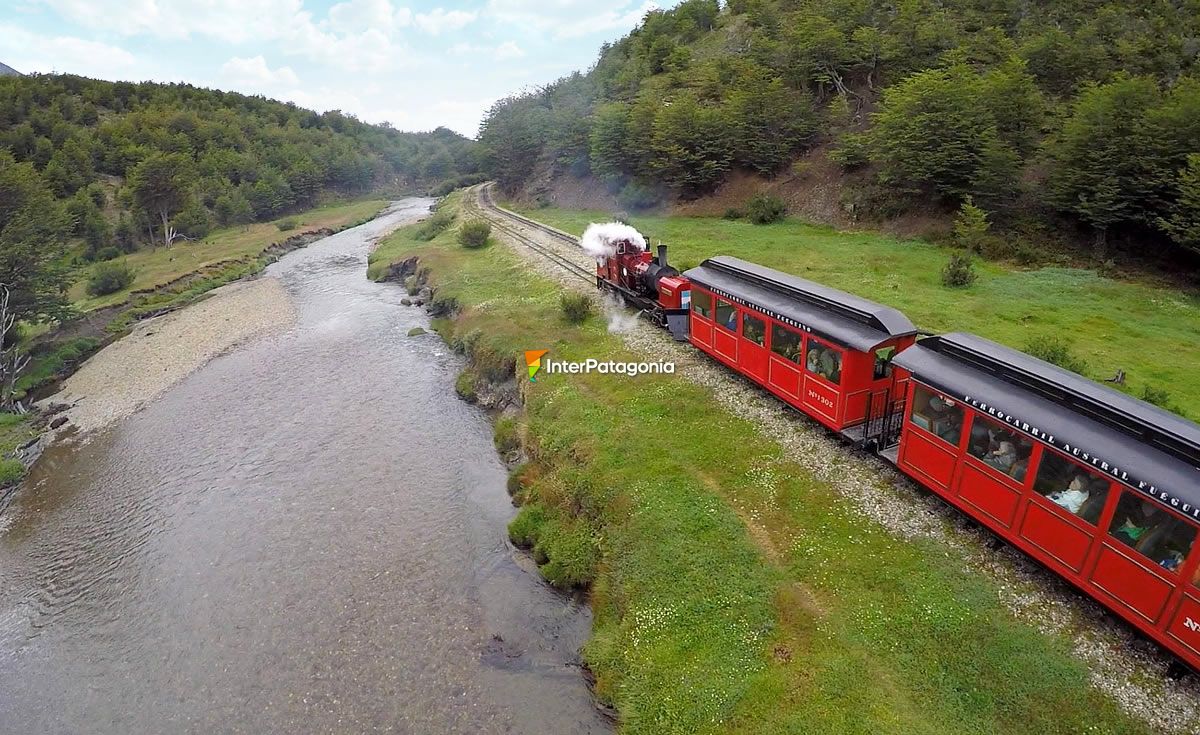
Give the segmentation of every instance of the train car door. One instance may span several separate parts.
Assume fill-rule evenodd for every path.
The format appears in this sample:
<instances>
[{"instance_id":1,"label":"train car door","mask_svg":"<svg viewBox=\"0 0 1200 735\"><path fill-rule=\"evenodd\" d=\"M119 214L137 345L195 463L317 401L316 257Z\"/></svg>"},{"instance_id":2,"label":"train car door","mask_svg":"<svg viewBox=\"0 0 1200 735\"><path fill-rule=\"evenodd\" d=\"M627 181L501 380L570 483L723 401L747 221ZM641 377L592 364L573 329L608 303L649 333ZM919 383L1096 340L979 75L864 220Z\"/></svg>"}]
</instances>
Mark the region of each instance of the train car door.
<instances>
[{"instance_id":1,"label":"train car door","mask_svg":"<svg viewBox=\"0 0 1200 735\"><path fill-rule=\"evenodd\" d=\"M741 315L741 340L739 346L740 353L739 366L745 373L761 384L766 385L768 369L767 330L766 317L750 311L743 311Z\"/></svg>"},{"instance_id":2,"label":"train car door","mask_svg":"<svg viewBox=\"0 0 1200 735\"><path fill-rule=\"evenodd\" d=\"M715 320L716 328L714 332L713 348L716 354L736 366L738 359L738 329L739 325L738 310L733 304L717 298L715 309Z\"/></svg>"},{"instance_id":3,"label":"train car door","mask_svg":"<svg viewBox=\"0 0 1200 735\"><path fill-rule=\"evenodd\" d=\"M768 376L767 383L769 387L799 401L801 396L803 354L803 338L800 333L776 322L771 322L770 348L768 354Z\"/></svg>"},{"instance_id":4,"label":"train car door","mask_svg":"<svg viewBox=\"0 0 1200 735\"><path fill-rule=\"evenodd\" d=\"M691 292L690 316L691 314L690 335L691 342L706 351L711 351L713 347L714 331L713 318L714 298L711 293L698 288L693 288Z\"/></svg>"},{"instance_id":5,"label":"train car door","mask_svg":"<svg viewBox=\"0 0 1200 735\"><path fill-rule=\"evenodd\" d=\"M801 398L805 407L825 424L840 428L840 414L842 373L844 356L841 350L809 335L806 339L804 371L803 394Z\"/></svg>"}]
</instances>

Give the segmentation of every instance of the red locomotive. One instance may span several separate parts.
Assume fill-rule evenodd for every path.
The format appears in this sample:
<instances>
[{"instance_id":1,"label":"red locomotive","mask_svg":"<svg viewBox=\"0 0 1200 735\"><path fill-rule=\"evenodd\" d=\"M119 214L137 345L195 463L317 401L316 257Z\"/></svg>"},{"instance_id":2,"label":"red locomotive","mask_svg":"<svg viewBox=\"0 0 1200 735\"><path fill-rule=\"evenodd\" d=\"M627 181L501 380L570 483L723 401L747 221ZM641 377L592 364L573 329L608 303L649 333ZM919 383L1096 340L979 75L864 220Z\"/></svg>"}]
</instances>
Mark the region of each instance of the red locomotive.
<instances>
[{"instance_id":1,"label":"red locomotive","mask_svg":"<svg viewBox=\"0 0 1200 735\"><path fill-rule=\"evenodd\" d=\"M599 289L621 295L626 302L642 311L656 323L668 328L677 341L687 341L690 298L690 285L687 279L680 276L679 271L667 263L665 244L659 246L657 256L651 255L643 237L629 226L618 223L611 223L606 225L589 225L581 241L582 247L597 260L596 282Z\"/></svg>"},{"instance_id":2,"label":"red locomotive","mask_svg":"<svg viewBox=\"0 0 1200 735\"><path fill-rule=\"evenodd\" d=\"M1024 354L973 335L951 334L917 339L918 329L898 310L768 268L725 256L712 258L681 275L666 264L664 247L652 258L641 237L626 233L598 258L597 286L620 294L704 352L858 446L870 447L901 471L1077 587L1195 669L1200 668L1200 500L1200 426L1135 398Z\"/></svg>"}]
</instances>

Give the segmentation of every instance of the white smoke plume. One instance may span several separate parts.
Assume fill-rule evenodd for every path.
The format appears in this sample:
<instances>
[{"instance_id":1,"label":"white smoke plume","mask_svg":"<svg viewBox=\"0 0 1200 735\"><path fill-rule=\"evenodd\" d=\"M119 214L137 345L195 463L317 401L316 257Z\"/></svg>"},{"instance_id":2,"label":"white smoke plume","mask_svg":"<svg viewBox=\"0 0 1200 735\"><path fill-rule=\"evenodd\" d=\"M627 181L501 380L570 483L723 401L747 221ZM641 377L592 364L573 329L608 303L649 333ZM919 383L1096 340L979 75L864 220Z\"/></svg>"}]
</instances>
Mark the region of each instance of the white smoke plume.
<instances>
[{"instance_id":1,"label":"white smoke plume","mask_svg":"<svg viewBox=\"0 0 1200 735\"><path fill-rule=\"evenodd\" d=\"M638 250L645 250L647 246L644 238L634 227L618 222L611 222L602 224L592 223L586 228L581 239L581 247L590 256L602 263L608 258L615 255L618 243L624 240L631 242Z\"/></svg>"},{"instance_id":2,"label":"white smoke plume","mask_svg":"<svg viewBox=\"0 0 1200 735\"><path fill-rule=\"evenodd\" d=\"M607 319L607 329L608 333L621 334L631 332L638 324L638 314L625 308L624 302L614 294L606 293L602 301L603 309Z\"/></svg>"}]
</instances>

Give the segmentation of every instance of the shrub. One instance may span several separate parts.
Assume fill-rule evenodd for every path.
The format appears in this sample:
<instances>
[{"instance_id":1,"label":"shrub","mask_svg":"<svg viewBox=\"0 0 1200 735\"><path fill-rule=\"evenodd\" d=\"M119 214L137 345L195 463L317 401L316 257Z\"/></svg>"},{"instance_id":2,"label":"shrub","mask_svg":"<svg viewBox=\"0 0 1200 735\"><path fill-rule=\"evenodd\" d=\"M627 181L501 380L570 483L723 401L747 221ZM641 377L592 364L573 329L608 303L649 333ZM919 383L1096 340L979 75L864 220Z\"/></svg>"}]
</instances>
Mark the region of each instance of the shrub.
<instances>
[{"instance_id":1,"label":"shrub","mask_svg":"<svg viewBox=\"0 0 1200 735\"><path fill-rule=\"evenodd\" d=\"M966 287L975 281L977 277L974 267L973 260L968 252L952 255L942 272L941 277L943 285L950 287Z\"/></svg>"},{"instance_id":2,"label":"shrub","mask_svg":"<svg viewBox=\"0 0 1200 735\"><path fill-rule=\"evenodd\" d=\"M133 281L135 277L135 271L123 262L104 262L94 267L88 281L86 289L88 294L94 296L100 296L114 293L128 287Z\"/></svg>"},{"instance_id":3,"label":"shrub","mask_svg":"<svg viewBox=\"0 0 1200 735\"><path fill-rule=\"evenodd\" d=\"M279 220L276 224L277 229L282 232L292 230L298 227L299 223L298 219L294 217L289 217Z\"/></svg>"},{"instance_id":4,"label":"shrub","mask_svg":"<svg viewBox=\"0 0 1200 735\"><path fill-rule=\"evenodd\" d=\"M830 159L846 170L850 170L866 165L870 160L871 153L869 136L861 133L847 133L840 138L838 145L829 152Z\"/></svg>"},{"instance_id":5,"label":"shrub","mask_svg":"<svg viewBox=\"0 0 1200 735\"><path fill-rule=\"evenodd\" d=\"M1079 374L1084 374L1087 367L1085 362L1073 353L1071 341L1058 337L1047 335L1036 337L1026 343L1023 351L1030 355L1047 362Z\"/></svg>"},{"instance_id":6,"label":"shrub","mask_svg":"<svg viewBox=\"0 0 1200 735\"><path fill-rule=\"evenodd\" d=\"M769 224L783 219L787 210L786 204L780 199L771 195L760 193L751 198L746 205L746 211L748 219L755 224Z\"/></svg>"},{"instance_id":7,"label":"shrub","mask_svg":"<svg viewBox=\"0 0 1200 735\"><path fill-rule=\"evenodd\" d=\"M454 213L447 211L437 211L432 215L420 224L413 234L414 238L421 241L429 241L448 228L454 221Z\"/></svg>"},{"instance_id":8,"label":"shrub","mask_svg":"<svg viewBox=\"0 0 1200 735\"><path fill-rule=\"evenodd\" d=\"M480 220L473 220L463 224L460 229L458 235L458 242L464 247L472 249L482 248L488 243L491 231L491 227L490 223Z\"/></svg>"},{"instance_id":9,"label":"shrub","mask_svg":"<svg viewBox=\"0 0 1200 735\"><path fill-rule=\"evenodd\" d=\"M445 180L430 190L430 196L439 197L445 196L457 189L466 187L481 183L488 179L487 174L478 173L474 174L467 174Z\"/></svg>"},{"instance_id":10,"label":"shrub","mask_svg":"<svg viewBox=\"0 0 1200 735\"><path fill-rule=\"evenodd\" d=\"M658 189L633 181L626 184L617 195L618 202L625 208L633 210L642 210L656 207L661 201L661 195Z\"/></svg>"},{"instance_id":11,"label":"shrub","mask_svg":"<svg viewBox=\"0 0 1200 735\"><path fill-rule=\"evenodd\" d=\"M92 259L93 261L98 262L112 260L122 255L122 251L118 248L114 246L109 246L100 249L93 254Z\"/></svg>"},{"instance_id":12,"label":"shrub","mask_svg":"<svg viewBox=\"0 0 1200 735\"><path fill-rule=\"evenodd\" d=\"M1178 414L1184 414L1175 403L1172 394L1166 389L1154 385L1148 384L1143 386L1138 396L1142 400Z\"/></svg>"},{"instance_id":13,"label":"shrub","mask_svg":"<svg viewBox=\"0 0 1200 735\"><path fill-rule=\"evenodd\" d=\"M581 293L565 293L560 296L560 307L564 316L569 323L577 325L582 324L593 313L594 303L589 295Z\"/></svg>"},{"instance_id":14,"label":"shrub","mask_svg":"<svg viewBox=\"0 0 1200 735\"><path fill-rule=\"evenodd\" d=\"M953 240L957 246L965 250L982 253L985 240L988 236L990 225L985 211L974 205L969 197L962 204L953 226Z\"/></svg>"},{"instance_id":15,"label":"shrub","mask_svg":"<svg viewBox=\"0 0 1200 735\"><path fill-rule=\"evenodd\" d=\"M25 471L24 465L20 461L13 459L0 459L0 487L4 487L16 484L24 477Z\"/></svg>"},{"instance_id":16,"label":"shrub","mask_svg":"<svg viewBox=\"0 0 1200 735\"><path fill-rule=\"evenodd\" d=\"M723 219L728 220L741 220L745 215L743 211L736 207L731 207L726 209L723 215Z\"/></svg>"}]
</instances>

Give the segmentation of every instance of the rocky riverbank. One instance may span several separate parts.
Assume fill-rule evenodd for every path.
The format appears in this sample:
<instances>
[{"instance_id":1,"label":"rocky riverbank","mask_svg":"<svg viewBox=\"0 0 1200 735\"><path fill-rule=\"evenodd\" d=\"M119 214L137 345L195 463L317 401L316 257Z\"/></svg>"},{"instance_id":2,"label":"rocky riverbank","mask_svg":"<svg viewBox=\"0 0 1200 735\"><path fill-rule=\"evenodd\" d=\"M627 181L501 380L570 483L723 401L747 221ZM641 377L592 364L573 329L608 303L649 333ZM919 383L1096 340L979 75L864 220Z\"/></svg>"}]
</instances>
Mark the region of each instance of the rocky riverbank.
<instances>
[{"instance_id":1,"label":"rocky riverbank","mask_svg":"<svg viewBox=\"0 0 1200 735\"><path fill-rule=\"evenodd\" d=\"M49 423L55 436L69 430L86 433L101 429L130 414L218 355L248 340L287 326L296 318L289 297L278 279L268 277L234 284L215 289L208 298L185 309L139 322L127 336L107 346L91 358L63 383L60 392L38 404L39 409L55 414Z\"/></svg>"}]
</instances>

